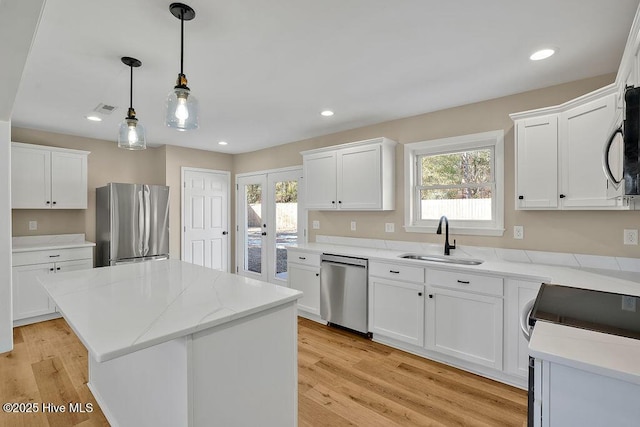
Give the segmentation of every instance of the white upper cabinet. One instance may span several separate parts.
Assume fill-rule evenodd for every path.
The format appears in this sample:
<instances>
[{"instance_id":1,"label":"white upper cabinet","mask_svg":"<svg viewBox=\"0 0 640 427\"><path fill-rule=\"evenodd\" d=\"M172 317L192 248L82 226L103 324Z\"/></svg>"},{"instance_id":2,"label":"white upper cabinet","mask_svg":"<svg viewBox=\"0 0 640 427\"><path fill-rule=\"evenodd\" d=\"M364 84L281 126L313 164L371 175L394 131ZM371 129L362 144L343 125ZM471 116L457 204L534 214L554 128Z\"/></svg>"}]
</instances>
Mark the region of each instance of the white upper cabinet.
<instances>
[{"instance_id":1,"label":"white upper cabinet","mask_svg":"<svg viewBox=\"0 0 640 427\"><path fill-rule=\"evenodd\" d=\"M548 115L540 117L526 119L516 122L516 206L521 209L530 208L557 208L558 204L558 119L557 115Z\"/></svg>"},{"instance_id":2,"label":"white upper cabinet","mask_svg":"<svg viewBox=\"0 0 640 427\"><path fill-rule=\"evenodd\" d=\"M616 94L610 94L561 113L559 134L561 143L561 155L562 161L560 170L561 182L561 204L564 209L607 207L616 207L616 200L607 198L607 179L602 171L603 147L609 135L607 135L614 119L616 105Z\"/></svg>"},{"instance_id":3,"label":"white upper cabinet","mask_svg":"<svg viewBox=\"0 0 640 427\"><path fill-rule=\"evenodd\" d=\"M602 168L604 147L615 119L617 98L615 85L610 85L604 88L559 106L511 115L515 123L516 167L516 209L570 209L579 210L616 209L624 208L619 200L611 199L608 195L608 185Z\"/></svg>"},{"instance_id":4,"label":"white upper cabinet","mask_svg":"<svg viewBox=\"0 0 640 427\"><path fill-rule=\"evenodd\" d=\"M87 209L87 159L89 152L19 143L12 143L11 175L12 201L12 209Z\"/></svg>"},{"instance_id":5,"label":"white upper cabinet","mask_svg":"<svg viewBox=\"0 0 640 427\"><path fill-rule=\"evenodd\" d=\"M302 152L306 192L306 207L310 209L325 210L393 210L395 206L395 152L396 142L385 138L374 139L320 149Z\"/></svg>"}]
</instances>

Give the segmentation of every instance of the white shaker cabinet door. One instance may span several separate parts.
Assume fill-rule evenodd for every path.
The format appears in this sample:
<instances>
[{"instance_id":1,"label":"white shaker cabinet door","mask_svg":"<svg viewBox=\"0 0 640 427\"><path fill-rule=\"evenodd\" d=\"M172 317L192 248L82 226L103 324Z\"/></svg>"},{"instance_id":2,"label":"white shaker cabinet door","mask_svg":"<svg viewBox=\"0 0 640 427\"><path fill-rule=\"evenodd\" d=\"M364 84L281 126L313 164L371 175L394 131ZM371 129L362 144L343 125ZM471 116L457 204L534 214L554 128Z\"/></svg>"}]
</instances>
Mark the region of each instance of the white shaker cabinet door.
<instances>
[{"instance_id":1,"label":"white shaker cabinet door","mask_svg":"<svg viewBox=\"0 0 640 427\"><path fill-rule=\"evenodd\" d=\"M18 147L13 147L11 153L11 188L12 208L32 208L36 209L49 208L51 205L51 186L50 182L51 174L51 152L46 150Z\"/></svg>"},{"instance_id":2,"label":"white shaker cabinet door","mask_svg":"<svg viewBox=\"0 0 640 427\"><path fill-rule=\"evenodd\" d=\"M63 209L87 209L87 155L65 152L61 152L53 151L51 154L51 200L52 208Z\"/></svg>"},{"instance_id":3,"label":"white shaker cabinet door","mask_svg":"<svg viewBox=\"0 0 640 427\"><path fill-rule=\"evenodd\" d=\"M607 179L602 172L603 147L609 135L607 135L615 115L615 93L572 109L563 113L560 120L561 162L560 166L561 186L560 196L562 208L602 208L616 205L615 199L607 199Z\"/></svg>"},{"instance_id":4,"label":"white shaker cabinet door","mask_svg":"<svg viewBox=\"0 0 640 427\"><path fill-rule=\"evenodd\" d=\"M355 147L338 151L337 165L338 169L337 179L338 185L338 204L340 209L366 210L382 208L381 149L380 145Z\"/></svg>"},{"instance_id":5,"label":"white shaker cabinet door","mask_svg":"<svg viewBox=\"0 0 640 427\"><path fill-rule=\"evenodd\" d=\"M298 301L298 309L320 316L320 268L316 267L300 265L289 263L288 265L289 287L303 292L303 296Z\"/></svg>"},{"instance_id":6,"label":"white shaker cabinet door","mask_svg":"<svg viewBox=\"0 0 640 427\"><path fill-rule=\"evenodd\" d=\"M516 209L553 209L558 207L558 115L549 115L548 116L519 120L516 126Z\"/></svg>"},{"instance_id":7,"label":"white shaker cabinet door","mask_svg":"<svg viewBox=\"0 0 640 427\"><path fill-rule=\"evenodd\" d=\"M424 285L395 281L373 277L369 277L369 329L374 335L378 334L410 344L422 347L424 343Z\"/></svg>"},{"instance_id":8,"label":"white shaker cabinet door","mask_svg":"<svg viewBox=\"0 0 640 427\"><path fill-rule=\"evenodd\" d=\"M427 286L426 329L426 348L496 369L502 370L503 342L503 300L499 297L488 296Z\"/></svg>"},{"instance_id":9,"label":"white shaker cabinet door","mask_svg":"<svg viewBox=\"0 0 640 427\"><path fill-rule=\"evenodd\" d=\"M336 151L331 152L326 152L309 155L304 157L304 177L306 188L306 208L311 209L337 209L336 164Z\"/></svg>"},{"instance_id":10,"label":"white shaker cabinet door","mask_svg":"<svg viewBox=\"0 0 640 427\"><path fill-rule=\"evenodd\" d=\"M52 274L55 270L55 265L54 263L12 267L13 299L13 320L18 320L50 313L55 312L55 307L50 301L48 295L35 276L46 274Z\"/></svg>"}]
</instances>

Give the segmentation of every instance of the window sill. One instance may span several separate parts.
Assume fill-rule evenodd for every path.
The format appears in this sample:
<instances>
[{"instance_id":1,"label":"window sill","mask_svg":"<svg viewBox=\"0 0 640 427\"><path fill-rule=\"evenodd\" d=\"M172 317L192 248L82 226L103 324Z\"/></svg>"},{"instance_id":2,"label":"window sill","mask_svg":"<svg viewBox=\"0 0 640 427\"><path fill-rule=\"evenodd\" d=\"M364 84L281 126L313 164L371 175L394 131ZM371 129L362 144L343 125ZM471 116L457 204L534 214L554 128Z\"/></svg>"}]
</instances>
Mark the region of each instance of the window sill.
<instances>
[{"instance_id":1,"label":"window sill","mask_svg":"<svg viewBox=\"0 0 640 427\"><path fill-rule=\"evenodd\" d=\"M489 236L495 236L500 237L504 235L504 228L472 228L449 226L449 235L466 235ZM438 227L422 226L409 226L405 225L404 228L406 232L425 233L435 234Z\"/></svg>"}]
</instances>

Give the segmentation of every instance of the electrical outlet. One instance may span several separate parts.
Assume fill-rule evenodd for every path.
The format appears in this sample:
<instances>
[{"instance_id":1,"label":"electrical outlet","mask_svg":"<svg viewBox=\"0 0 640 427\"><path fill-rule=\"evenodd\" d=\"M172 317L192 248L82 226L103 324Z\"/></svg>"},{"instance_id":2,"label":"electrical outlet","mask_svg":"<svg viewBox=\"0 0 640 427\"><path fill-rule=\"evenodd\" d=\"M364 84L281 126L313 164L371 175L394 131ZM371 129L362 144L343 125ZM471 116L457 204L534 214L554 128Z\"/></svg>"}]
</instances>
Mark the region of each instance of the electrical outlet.
<instances>
[{"instance_id":1,"label":"electrical outlet","mask_svg":"<svg viewBox=\"0 0 640 427\"><path fill-rule=\"evenodd\" d=\"M356 231L356 221L351 221L350 227L351 231Z\"/></svg>"},{"instance_id":2,"label":"electrical outlet","mask_svg":"<svg viewBox=\"0 0 640 427\"><path fill-rule=\"evenodd\" d=\"M514 226L513 229L513 238L516 239L523 239L524 237L524 227L522 226Z\"/></svg>"},{"instance_id":3,"label":"electrical outlet","mask_svg":"<svg viewBox=\"0 0 640 427\"><path fill-rule=\"evenodd\" d=\"M625 311L637 312L636 311L636 302L637 298L633 296L623 295L622 296L622 304L621 309Z\"/></svg>"},{"instance_id":4,"label":"electrical outlet","mask_svg":"<svg viewBox=\"0 0 640 427\"><path fill-rule=\"evenodd\" d=\"M385 232L391 233L394 232L395 226L395 224L393 223L385 223Z\"/></svg>"},{"instance_id":5,"label":"electrical outlet","mask_svg":"<svg viewBox=\"0 0 640 427\"><path fill-rule=\"evenodd\" d=\"M320 222L317 220L313 220L312 224L312 228L315 229L320 229Z\"/></svg>"},{"instance_id":6,"label":"electrical outlet","mask_svg":"<svg viewBox=\"0 0 640 427\"><path fill-rule=\"evenodd\" d=\"M624 229L624 236L623 241L625 245L638 245L638 230L636 229Z\"/></svg>"},{"instance_id":7,"label":"electrical outlet","mask_svg":"<svg viewBox=\"0 0 640 427\"><path fill-rule=\"evenodd\" d=\"M37 230L37 221L29 221L28 227L29 225L29 230L32 231Z\"/></svg>"}]
</instances>

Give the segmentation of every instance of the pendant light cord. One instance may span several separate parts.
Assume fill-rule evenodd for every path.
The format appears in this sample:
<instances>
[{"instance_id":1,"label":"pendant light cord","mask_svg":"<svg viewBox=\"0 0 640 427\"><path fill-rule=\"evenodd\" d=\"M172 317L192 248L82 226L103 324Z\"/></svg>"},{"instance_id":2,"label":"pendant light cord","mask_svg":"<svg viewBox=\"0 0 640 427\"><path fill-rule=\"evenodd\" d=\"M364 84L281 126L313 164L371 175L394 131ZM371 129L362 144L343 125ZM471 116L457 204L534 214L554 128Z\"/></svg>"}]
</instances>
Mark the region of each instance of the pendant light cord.
<instances>
[{"instance_id":1,"label":"pendant light cord","mask_svg":"<svg viewBox=\"0 0 640 427\"><path fill-rule=\"evenodd\" d=\"M184 47L184 9L182 9L180 14L181 24L181 44L180 69L180 75L184 75L183 71L183 67Z\"/></svg>"},{"instance_id":2,"label":"pendant light cord","mask_svg":"<svg viewBox=\"0 0 640 427\"><path fill-rule=\"evenodd\" d=\"M130 66L130 109L133 109L132 101L133 99L133 66Z\"/></svg>"}]
</instances>

